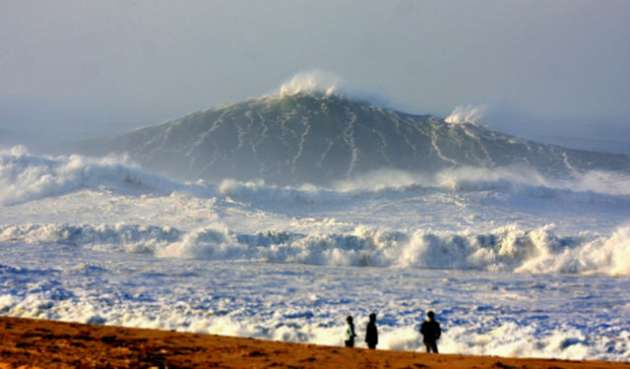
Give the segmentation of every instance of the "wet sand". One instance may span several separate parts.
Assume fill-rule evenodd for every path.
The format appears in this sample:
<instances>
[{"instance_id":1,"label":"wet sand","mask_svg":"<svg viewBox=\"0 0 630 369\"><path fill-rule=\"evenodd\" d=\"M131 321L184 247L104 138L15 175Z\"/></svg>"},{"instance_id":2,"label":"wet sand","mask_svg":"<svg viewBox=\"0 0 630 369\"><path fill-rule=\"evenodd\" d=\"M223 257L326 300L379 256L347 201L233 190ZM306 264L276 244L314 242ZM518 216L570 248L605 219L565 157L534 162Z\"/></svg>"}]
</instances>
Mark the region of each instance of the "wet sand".
<instances>
[{"instance_id":1,"label":"wet sand","mask_svg":"<svg viewBox=\"0 0 630 369\"><path fill-rule=\"evenodd\" d=\"M293 344L251 339L164 331L78 324L4 317L0 317L0 368L232 368L236 369L249 368L289 369L330 368L370 369L475 368L512 369L541 368L549 369L580 368L630 368L630 363L620 363L596 361L576 361L467 356L463 355L430 355L419 353L378 350L352 349L304 344Z\"/></svg>"}]
</instances>

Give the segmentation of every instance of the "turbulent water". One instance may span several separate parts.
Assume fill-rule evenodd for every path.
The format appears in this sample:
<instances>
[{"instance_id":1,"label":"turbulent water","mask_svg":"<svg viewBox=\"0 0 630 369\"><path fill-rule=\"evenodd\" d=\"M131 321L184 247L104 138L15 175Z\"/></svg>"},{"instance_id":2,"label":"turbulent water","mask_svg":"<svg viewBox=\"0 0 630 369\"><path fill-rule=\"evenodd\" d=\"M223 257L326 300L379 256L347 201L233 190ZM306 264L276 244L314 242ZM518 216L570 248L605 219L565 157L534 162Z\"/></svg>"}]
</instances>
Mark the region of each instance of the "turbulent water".
<instances>
[{"instance_id":1,"label":"turbulent water","mask_svg":"<svg viewBox=\"0 0 630 369\"><path fill-rule=\"evenodd\" d=\"M422 346L417 328L425 311L434 308L446 331L440 345L443 352L572 358L630 360L630 177L616 172L596 171L584 172L565 179L550 178L529 167L511 166L489 169L462 167L424 175L396 170L380 170L322 187L307 185L288 187L269 185L261 181L181 182L152 173L120 157L49 156L33 154L21 146L0 151L0 313L8 315L225 334L294 341L342 345L345 315L355 314L361 336L368 313L378 311L382 337L380 348L416 350Z\"/></svg>"}]
</instances>

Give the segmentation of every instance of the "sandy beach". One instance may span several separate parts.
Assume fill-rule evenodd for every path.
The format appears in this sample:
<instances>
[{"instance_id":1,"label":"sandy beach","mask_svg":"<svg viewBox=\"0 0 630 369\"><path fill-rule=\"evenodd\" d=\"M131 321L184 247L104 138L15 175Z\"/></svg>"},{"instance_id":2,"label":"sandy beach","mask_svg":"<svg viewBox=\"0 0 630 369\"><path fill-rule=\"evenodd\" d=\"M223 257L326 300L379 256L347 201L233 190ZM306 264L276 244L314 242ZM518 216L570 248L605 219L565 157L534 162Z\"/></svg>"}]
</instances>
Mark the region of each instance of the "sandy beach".
<instances>
[{"instance_id":1,"label":"sandy beach","mask_svg":"<svg viewBox=\"0 0 630 369\"><path fill-rule=\"evenodd\" d=\"M522 359L457 355L430 355L421 353L358 349L265 341L247 338L242 338L106 326L98 326L41 320L1 317L0 322L0 368L231 368L235 369L248 368L292 369L305 368L373 368L393 369L448 368L492 368L507 369L544 368L548 369L581 368L630 368L630 363L621 363L597 361L574 361L539 359Z\"/></svg>"}]
</instances>

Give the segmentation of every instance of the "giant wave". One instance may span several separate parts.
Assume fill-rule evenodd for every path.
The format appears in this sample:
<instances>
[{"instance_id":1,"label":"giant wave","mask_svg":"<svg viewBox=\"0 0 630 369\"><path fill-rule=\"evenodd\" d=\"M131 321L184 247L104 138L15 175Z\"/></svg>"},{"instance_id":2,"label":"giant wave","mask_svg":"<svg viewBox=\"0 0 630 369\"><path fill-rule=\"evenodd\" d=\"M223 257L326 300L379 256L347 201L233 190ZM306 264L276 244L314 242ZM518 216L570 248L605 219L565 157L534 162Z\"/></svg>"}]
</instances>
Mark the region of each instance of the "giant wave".
<instances>
[{"instance_id":1,"label":"giant wave","mask_svg":"<svg viewBox=\"0 0 630 369\"><path fill-rule=\"evenodd\" d=\"M298 185L307 182L327 186L336 181L348 180L376 170L391 169L432 174L441 170L465 167L480 167L493 169L513 165L528 165L547 175L559 177L595 170L604 170L630 173L630 156L583 151L538 143L493 131L479 123L479 109L467 107L457 109L446 118L406 113L374 102L373 98L366 98L339 83L334 77L305 74L295 77L283 85L273 94L191 114L169 122L136 130L112 139L93 140L73 149L89 154L126 153L146 167L188 180L205 179L216 183L228 177L245 181L264 179L267 183Z\"/></svg>"}]
</instances>

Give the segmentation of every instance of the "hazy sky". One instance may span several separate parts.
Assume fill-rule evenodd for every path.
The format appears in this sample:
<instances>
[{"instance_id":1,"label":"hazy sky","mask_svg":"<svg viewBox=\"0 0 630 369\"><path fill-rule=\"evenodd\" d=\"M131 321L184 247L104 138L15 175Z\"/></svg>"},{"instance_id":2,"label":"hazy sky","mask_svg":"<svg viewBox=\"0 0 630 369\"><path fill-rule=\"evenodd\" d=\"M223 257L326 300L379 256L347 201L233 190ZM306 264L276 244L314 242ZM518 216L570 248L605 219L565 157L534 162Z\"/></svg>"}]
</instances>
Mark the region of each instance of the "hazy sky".
<instances>
[{"instance_id":1,"label":"hazy sky","mask_svg":"<svg viewBox=\"0 0 630 369\"><path fill-rule=\"evenodd\" d=\"M487 104L492 127L535 136L567 135L572 138L587 137L630 143L630 0L455 1L371 0L352 1L238 0L52 1L0 0L0 127L36 131L57 139L105 133L166 121L189 112L266 93L299 71L319 69L335 73L352 85L381 94L407 110L445 115L460 104Z\"/></svg>"}]
</instances>

